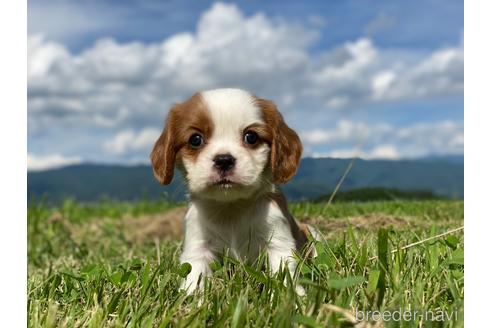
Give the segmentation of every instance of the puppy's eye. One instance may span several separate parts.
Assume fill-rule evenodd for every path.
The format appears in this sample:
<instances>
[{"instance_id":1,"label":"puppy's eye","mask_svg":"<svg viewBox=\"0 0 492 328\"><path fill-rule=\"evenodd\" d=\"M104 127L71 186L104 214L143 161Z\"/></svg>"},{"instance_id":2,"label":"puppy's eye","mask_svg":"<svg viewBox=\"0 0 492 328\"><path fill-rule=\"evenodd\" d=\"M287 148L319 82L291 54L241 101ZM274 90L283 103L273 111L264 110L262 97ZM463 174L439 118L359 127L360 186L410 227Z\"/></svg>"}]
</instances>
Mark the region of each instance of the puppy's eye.
<instances>
[{"instance_id":1,"label":"puppy's eye","mask_svg":"<svg viewBox=\"0 0 492 328\"><path fill-rule=\"evenodd\" d=\"M244 142L250 145L253 145L257 143L258 141L258 136L255 132L251 131L247 131L244 135Z\"/></svg>"},{"instance_id":2,"label":"puppy's eye","mask_svg":"<svg viewBox=\"0 0 492 328\"><path fill-rule=\"evenodd\" d=\"M198 134L194 134L189 138L188 142L190 146L194 148L198 148L202 145L204 141L202 136Z\"/></svg>"}]
</instances>

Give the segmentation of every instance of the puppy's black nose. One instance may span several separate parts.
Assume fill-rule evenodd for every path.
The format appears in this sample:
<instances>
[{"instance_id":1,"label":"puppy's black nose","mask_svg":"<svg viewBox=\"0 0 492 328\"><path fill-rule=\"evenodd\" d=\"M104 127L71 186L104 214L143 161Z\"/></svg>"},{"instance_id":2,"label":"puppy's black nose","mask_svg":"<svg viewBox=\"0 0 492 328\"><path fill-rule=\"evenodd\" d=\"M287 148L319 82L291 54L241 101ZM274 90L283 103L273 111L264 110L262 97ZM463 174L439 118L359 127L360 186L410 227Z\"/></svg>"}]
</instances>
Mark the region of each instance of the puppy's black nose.
<instances>
[{"instance_id":1,"label":"puppy's black nose","mask_svg":"<svg viewBox=\"0 0 492 328\"><path fill-rule=\"evenodd\" d=\"M224 172L231 170L234 167L236 159L231 155L229 154L220 154L215 156L213 160L214 162L214 167Z\"/></svg>"}]
</instances>

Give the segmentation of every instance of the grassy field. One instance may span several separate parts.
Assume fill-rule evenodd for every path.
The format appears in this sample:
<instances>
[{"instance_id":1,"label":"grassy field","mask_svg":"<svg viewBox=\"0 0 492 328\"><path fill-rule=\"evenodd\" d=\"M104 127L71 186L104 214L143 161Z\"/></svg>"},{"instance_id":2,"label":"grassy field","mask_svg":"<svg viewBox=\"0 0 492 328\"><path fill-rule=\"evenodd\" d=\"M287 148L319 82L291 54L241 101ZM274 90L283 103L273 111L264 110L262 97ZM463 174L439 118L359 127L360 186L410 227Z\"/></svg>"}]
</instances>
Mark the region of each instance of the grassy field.
<instances>
[{"instance_id":1,"label":"grassy field","mask_svg":"<svg viewBox=\"0 0 492 328\"><path fill-rule=\"evenodd\" d=\"M463 225L464 205L462 201L428 201L400 201L357 203L338 203L327 206L315 203L291 203L291 210L300 221L307 221L317 226L325 234L326 242L315 243L320 256L313 260L301 259L302 264L298 268L298 282L305 287L308 295L300 297L295 294L291 283L284 285L285 271L272 278L261 271L261 263L249 266L230 259L213 264L214 277L207 280L204 295L187 296L178 289L180 276L186 275L187 267L179 265L181 225L177 219L182 213L182 205L159 202L122 203L104 202L91 206L85 206L69 201L54 209L40 203L28 207L28 320L30 327L204 327L289 327L293 326L324 327L462 327L464 290L463 231L438 238L403 250L391 251ZM395 319L401 320L378 320L378 314ZM363 317L376 320L359 321Z\"/></svg>"}]
</instances>

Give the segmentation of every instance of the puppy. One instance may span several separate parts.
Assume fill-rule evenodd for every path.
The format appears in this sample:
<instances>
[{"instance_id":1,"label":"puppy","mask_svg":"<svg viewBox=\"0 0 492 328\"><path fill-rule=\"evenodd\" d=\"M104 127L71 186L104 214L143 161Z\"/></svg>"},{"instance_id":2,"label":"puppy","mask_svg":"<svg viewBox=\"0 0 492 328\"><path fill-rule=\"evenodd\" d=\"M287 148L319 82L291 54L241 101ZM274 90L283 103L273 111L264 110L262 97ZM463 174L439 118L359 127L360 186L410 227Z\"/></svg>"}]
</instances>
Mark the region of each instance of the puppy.
<instances>
[{"instance_id":1,"label":"puppy","mask_svg":"<svg viewBox=\"0 0 492 328\"><path fill-rule=\"evenodd\" d=\"M170 110L162 133L155 144L150 157L155 177L161 184L168 184L172 181L175 166L181 171L188 185L190 203L185 218L185 239L180 261L191 263L192 270L180 286L190 294L198 287L202 287L202 278L211 274L210 263L222 256L225 252L237 259L250 262L254 261L262 251L267 251L269 270L274 273L285 264L293 277L296 265L292 252L302 249L308 241L307 234L311 233L316 237L316 232L309 227L299 225L288 211L286 200L276 185L288 182L295 174L300 162L302 147L299 137L284 121L273 102L258 98L246 91L237 89L217 89L197 93L184 102L176 105Z\"/></svg>"}]
</instances>

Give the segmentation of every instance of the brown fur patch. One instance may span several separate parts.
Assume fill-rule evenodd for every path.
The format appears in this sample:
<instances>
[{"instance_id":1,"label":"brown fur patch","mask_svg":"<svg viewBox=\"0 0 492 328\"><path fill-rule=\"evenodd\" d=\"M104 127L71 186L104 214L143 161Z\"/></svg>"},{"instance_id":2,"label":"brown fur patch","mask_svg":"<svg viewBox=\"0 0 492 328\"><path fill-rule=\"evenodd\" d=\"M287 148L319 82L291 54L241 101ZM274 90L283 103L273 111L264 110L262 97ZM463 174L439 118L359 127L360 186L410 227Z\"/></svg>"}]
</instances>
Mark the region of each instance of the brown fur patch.
<instances>
[{"instance_id":1,"label":"brown fur patch","mask_svg":"<svg viewBox=\"0 0 492 328\"><path fill-rule=\"evenodd\" d=\"M311 235L311 231L309 229L309 225L305 223L298 223L299 230L300 230L303 235L307 237L307 236Z\"/></svg>"},{"instance_id":2,"label":"brown fur patch","mask_svg":"<svg viewBox=\"0 0 492 328\"><path fill-rule=\"evenodd\" d=\"M261 109L265 123L269 131L264 136L271 147L270 163L274 181L276 183L287 183L296 173L299 165L302 152L302 144L296 132L289 127L284 121L282 116L274 103L268 100L256 98L255 102Z\"/></svg>"},{"instance_id":3,"label":"brown fur patch","mask_svg":"<svg viewBox=\"0 0 492 328\"><path fill-rule=\"evenodd\" d=\"M200 134L204 139L206 145L206 140L213 134L213 123L211 119L207 108L202 99L201 95L197 93L183 103L175 105L170 111L167 118L163 132L156 142L150 156L154 174L158 181L163 184L169 184L172 180L175 163L180 164L182 156L195 160L203 147L195 149L188 145L188 141L191 136L196 133Z\"/></svg>"}]
</instances>

